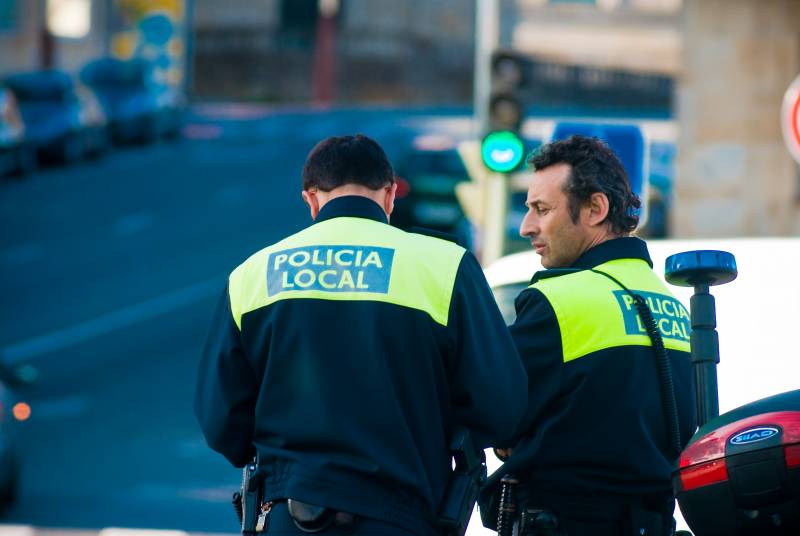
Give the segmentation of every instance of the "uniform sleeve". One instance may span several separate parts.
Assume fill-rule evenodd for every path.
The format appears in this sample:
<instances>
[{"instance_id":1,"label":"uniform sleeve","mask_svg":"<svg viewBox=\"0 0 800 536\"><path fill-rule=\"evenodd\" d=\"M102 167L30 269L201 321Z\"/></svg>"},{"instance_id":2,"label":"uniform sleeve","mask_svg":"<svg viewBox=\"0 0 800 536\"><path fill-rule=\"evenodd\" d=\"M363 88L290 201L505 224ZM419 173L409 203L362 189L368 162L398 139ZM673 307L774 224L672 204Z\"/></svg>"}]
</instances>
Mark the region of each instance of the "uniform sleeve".
<instances>
[{"instance_id":1,"label":"uniform sleeve","mask_svg":"<svg viewBox=\"0 0 800 536\"><path fill-rule=\"evenodd\" d=\"M253 437L258 386L255 375L240 344L240 333L232 317L228 291L227 287L218 304L200 363L194 403L195 414L209 446L214 450L222 454L236 467L242 467L254 457L255 451L252 441Z\"/></svg>"},{"instance_id":2,"label":"uniform sleeve","mask_svg":"<svg viewBox=\"0 0 800 536\"><path fill-rule=\"evenodd\" d=\"M449 325L453 328L455 343L450 382L451 398L456 422L470 429L474 440L481 448L485 448L510 435L516 427L525 407L527 383L524 369L488 284L477 261L471 253L466 252L459 266L451 304Z\"/></svg>"},{"instance_id":3,"label":"uniform sleeve","mask_svg":"<svg viewBox=\"0 0 800 536\"><path fill-rule=\"evenodd\" d=\"M528 381L526 411L520 423L516 436L531 435L531 428L540 427L545 419L555 410L554 406L561 386L563 369L563 360L560 328L554 311L549 302L539 290L530 288L523 291L517 298L515 302L517 317L510 329L511 334L526 370ZM517 441L513 438L505 444L512 445Z\"/></svg>"}]
</instances>

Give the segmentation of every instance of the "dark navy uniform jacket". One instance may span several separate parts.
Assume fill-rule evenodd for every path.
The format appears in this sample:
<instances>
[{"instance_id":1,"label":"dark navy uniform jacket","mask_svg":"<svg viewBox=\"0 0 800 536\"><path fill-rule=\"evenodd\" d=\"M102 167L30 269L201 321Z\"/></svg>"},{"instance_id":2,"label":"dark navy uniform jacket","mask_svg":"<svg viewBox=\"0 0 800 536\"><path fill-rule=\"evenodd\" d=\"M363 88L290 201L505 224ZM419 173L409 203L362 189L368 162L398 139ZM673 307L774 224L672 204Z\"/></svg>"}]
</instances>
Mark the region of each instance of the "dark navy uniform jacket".
<instances>
[{"instance_id":1,"label":"dark navy uniform jacket","mask_svg":"<svg viewBox=\"0 0 800 536\"><path fill-rule=\"evenodd\" d=\"M529 404L519 443L509 462L526 482L526 489L538 498L552 499L551 508L558 505L560 497L592 497L608 499L670 493L670 474L677 455L670 449L660 395L656 363L651 344L632 304L632 299L612 280L591 270L603 271L646 299L661 332L671 364L683 446L695 430L693 378L689 354L689 314L654 273L645 242L637 238L627 237L603 242L584 253L573 265L574 270L540 272L516 300L517 319L510 329L529 375Z\"/></svg>"},{"instance_id":2,"label":"dark navy uniform jacket","mask_svg":"<svg viewBox=\"0 0 800 536\"><path fill-rule=\"evenodd\" d=\"M478 263L470 253L448 241L399 230L389 225L380 206L365 197L347 196L326 203L312 226L252 256L232 273L218 307L200 367L194 410L210 446L241 467L257 453L265 479L265 499L292 498L393 523L419 534L430 533L450 473L449 436L457 423L468 427L481 448L512 434L525 408L527 382L522 364Z\"/></svg>"}]
</instances>

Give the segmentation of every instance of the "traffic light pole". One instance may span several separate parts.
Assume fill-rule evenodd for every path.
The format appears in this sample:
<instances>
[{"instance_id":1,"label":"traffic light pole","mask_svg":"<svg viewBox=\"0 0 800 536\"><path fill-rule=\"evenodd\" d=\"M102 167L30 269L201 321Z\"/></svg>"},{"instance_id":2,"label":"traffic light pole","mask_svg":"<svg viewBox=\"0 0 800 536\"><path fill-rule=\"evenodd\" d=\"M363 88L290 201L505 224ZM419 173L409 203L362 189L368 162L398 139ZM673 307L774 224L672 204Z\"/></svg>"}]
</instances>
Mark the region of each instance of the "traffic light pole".
<instances>
[{"instance_id":1,"label":"traffic light pole","mask_svg":"<svg viewBox=\"0 0 800 536\"><path fill-rule=\"evenodd\" d=\"M491 54L499 46L499 0L475 0L476 4L474 90L474 105L476 137L481 138L489 129L489 113L486 105L491 96ZM481 261L484 267L503 255L505 242L505 223L507 218L508 192L508 182L504 173L488 173L482 184L483 212L484 216L482 234Z\"/></svg>"},{"instance_id":2,"label":"traffic light pole","mask_svg":"<svg viewBox=\"0 0 800 536\"><path fill-rule=\"evenodd\" d=\"M486 266L503 256L505 247L506 223L508 211L508 178L506 174L490 171L484 184L485 191L484 200L485 204L484 233L485 239L482 250L482 263Z\"/></svg>"},{"instance_id":3,"label":"traffic light pole","mask_svg":"<svg viewBox=\"0 0 800 536\"><path fill-rule=\"evenodd\" d=\"M475 116L476 138L482 137L489 130L489 115L485 105L490 100L491 86L491 54L499 46L499 0L475 0L475 42L473 107Z\"/></svg>"}]
</instances>

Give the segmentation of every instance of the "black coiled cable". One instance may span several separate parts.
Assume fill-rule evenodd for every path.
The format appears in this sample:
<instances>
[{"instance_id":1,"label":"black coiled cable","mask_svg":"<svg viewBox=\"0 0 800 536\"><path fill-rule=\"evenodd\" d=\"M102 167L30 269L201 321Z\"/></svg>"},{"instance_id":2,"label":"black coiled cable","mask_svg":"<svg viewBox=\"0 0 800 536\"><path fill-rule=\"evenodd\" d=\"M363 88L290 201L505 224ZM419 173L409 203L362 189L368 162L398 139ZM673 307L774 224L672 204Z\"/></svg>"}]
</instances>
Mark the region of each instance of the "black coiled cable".
<instances>
[{"instance_id":1,"label":"black coiled cable","mask_svg":"<svg viewBox=\"0 0 800 536\"><path fill-rule=\"evenodd\" d=\"M659 380L659 385L664 415L668 428L669 439L673 448L673 453L676 457L680 455L681 449L681 437L678 422L678 414L671 367L662 338L651 312L644 298L640 294L631 293L638 313L651 340L656 358Z\"/></svg>"},{"instance_id":2,"label":"black coiled cable","mask_svg":"<svg viewBox=\"0 0 800 536\"><path fill-rule=\"evenodd\" d=\"M621 287L633 300L639 316L651 341L656 360L660 394L662 401L662 408L667 428L668 439L672 448L674 457L678 457L682 449L679 421L671 367L661 335L654 318L645 300L642 296L631 291L617 279L607 273L597 270L590 271L605 276Z\"/></svg>"},{"instance_id":3,"label":"black coiled cable","mask_svg":"<svg viewBox=\"0 0 800 536\"><path fill-rule=\"evenodd\" d=\"M513 527L517 510L515 487L519 484L519 480L512 475L506 474L501 480L501 485L497 524L497 532L498 536L512 536L513 532Z\"/></svg>"},{"instance_id":4,"label":"black coiled cable","mask_svg":"<svg viewBox=\"0 0 800 536\"><path fill-rule=\"evenodd\" d=\"M233 493L231 501L239 522L240 527L243 520L243 515L242 494L239 490Z\"/></svg>"}]
</instances>

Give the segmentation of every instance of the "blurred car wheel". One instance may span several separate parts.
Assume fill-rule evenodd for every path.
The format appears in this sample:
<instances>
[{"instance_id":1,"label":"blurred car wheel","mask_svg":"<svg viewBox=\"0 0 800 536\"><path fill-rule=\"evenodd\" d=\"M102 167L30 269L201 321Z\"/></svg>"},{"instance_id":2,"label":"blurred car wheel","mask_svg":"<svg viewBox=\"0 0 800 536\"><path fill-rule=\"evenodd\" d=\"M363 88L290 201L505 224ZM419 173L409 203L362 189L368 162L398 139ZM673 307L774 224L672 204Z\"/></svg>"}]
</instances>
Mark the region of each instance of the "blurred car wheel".
<instances>
[{"instance_id":1,"label":"blurred car wheel","mask_svg":"<svg viewBox=\"0 0 800 536\"><path fill-rule=\"evenodd\" d=\"M57 146L55 154L58 160L65 164L70 164L82 160L85 154L85 149L84 140L81 134L72 132L66 135Z\"/></svg>"},{"instance_id":2,"label":"blurred car wheel","mask_svg":"<svg viewBox=\"0 0 800 536\"><path fill-rule=\"evenodd\" d=\"M33 173L38 169L38 161L36 149L34 146L28 143L22 143L17 149L15 155L15 176L23 177Z\"/></svg>"}]
</instances>

